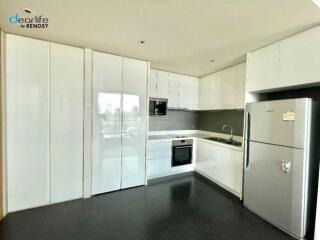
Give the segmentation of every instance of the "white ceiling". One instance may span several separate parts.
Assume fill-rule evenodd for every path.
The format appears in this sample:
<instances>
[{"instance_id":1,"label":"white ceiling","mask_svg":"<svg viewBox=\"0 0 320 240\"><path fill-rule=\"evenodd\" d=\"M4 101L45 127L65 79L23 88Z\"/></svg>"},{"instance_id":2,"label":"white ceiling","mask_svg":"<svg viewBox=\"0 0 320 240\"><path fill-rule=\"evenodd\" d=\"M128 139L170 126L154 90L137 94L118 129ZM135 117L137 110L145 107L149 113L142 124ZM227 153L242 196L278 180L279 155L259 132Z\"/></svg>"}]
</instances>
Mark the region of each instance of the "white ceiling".
<instances>
[{"instance_id":1,"label":"white ceiling","mask_svg":"<svg viewBox=\"0 0 320 240\"><path fill-rule=\"evenodd\" d=\"M202 76L235 64L244 61L246 52L253 50L320 23L320 9L310 0L0 0L0 25L6 32L29 36L41 39L83 47L87 47L106 52L151 61L152 68L175 72L195 76ZM21 16L27 16L22 10L26 7L31 9L37 14L41 14L49 18L49 26L48 30L23 29L16 25L8 24L8 17L17 13ZM139 39L143 39L147 42L142 46L138 44ZM214 63L210 63L210 59L215 59Z\"/></svg>"}]
</instances>

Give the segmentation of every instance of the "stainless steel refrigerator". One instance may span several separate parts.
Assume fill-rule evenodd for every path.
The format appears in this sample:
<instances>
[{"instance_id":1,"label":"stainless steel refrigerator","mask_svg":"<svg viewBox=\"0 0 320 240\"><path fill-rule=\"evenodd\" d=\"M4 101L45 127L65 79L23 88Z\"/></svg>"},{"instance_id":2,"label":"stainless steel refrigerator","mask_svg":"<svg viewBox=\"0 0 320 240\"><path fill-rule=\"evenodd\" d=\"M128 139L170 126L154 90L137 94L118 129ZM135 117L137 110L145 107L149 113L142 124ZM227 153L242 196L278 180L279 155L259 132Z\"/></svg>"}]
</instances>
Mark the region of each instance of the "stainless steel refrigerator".
<instances>
[{"instance_id":1,"label":"stainless steel refrigerator","mask_svg":"<svg viewBox=\"0 0 320 240\"><path fill-rule=\"evenodd\" d=\"M297 99L259 102L248 104L246 108L245 141L244 168L243 202L246 207L296 238L301 238L306 235L308 222L308 211L310 203L312 190L311 185L317 165L315 145L316 133L315 131L317 123L318 105L315 101L305 98Z\"/></svg>"}]
</instances>

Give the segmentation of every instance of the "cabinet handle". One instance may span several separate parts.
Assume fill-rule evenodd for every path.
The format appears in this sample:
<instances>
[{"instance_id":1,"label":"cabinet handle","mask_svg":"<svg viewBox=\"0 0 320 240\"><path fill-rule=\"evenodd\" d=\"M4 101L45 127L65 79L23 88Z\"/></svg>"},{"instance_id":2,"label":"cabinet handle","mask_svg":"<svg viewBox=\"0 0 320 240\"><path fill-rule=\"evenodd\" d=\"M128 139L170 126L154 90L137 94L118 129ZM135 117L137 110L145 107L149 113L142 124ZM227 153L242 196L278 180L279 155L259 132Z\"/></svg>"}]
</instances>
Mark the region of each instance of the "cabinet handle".
<instances>
[{"instance_id":1,"label":"cabinet handle","mask_svg":"<svg viewBox=\"0 0 320 240\"><path fill-rule=\"evenodd\" d=\"M249 165L249 154L250 132L250 113L248 112L246 112L245 123L245 137L244 146L245 144L244 153L244 164L246 169Z\"/></svg>"}]
</instances>

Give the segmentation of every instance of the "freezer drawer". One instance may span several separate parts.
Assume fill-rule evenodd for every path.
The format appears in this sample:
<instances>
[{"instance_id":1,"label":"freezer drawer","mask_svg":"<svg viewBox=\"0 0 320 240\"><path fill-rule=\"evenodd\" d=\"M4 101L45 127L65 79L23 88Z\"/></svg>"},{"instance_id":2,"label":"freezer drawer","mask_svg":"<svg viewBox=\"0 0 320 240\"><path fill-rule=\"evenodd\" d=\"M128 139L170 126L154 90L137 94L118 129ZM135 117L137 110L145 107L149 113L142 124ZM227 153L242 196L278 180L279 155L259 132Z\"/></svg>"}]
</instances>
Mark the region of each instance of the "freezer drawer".
<instances>
[{"instance_id":1,"label":"freezer drawer","mask_svg":"<svg viewBox=\"0 0 320 240\"><path fill-rule=\"evenodd\" d=\"M304 150L259 143L250 142L249 155L249 163L245 164L244 177L244 205L276 225L299 237L303 237L306 232L307 186L307 178L308 174L307 169L308 162L304 157Z\"/></svg>"},{"instance_id":2,"label":"freezer drawer","mask_svg":"<svg viewBox=\"0 0 320 240\"><path fill-rule=\"evenodd\" d=\"M299 148L304 148L308 136L309 122L311 119L311 109L312 99L302 98L300 99L285 100L262 102L248 104L246 109L249 114L250 120L249 139L253 141L262 142L285 146L289 146Z\"/></svg>"}]
</instances>

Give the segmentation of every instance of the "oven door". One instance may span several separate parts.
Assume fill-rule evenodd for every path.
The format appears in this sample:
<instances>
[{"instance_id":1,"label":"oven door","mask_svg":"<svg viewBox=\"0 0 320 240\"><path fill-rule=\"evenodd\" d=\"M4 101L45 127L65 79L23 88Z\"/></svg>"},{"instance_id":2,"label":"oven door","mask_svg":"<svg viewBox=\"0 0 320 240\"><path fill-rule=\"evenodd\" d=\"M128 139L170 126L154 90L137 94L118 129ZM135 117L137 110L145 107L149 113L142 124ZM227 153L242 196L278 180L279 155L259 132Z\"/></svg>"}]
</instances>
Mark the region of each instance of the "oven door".
<instances>
[{"instance_id":1,"label":"oven door","mask_svg":"<svg viewBox=\"0 0 320 240\"><path fill-rule=\"evenodd\" d=\"M180 146L173 146L172 149L172 167L184 165L191 164L192 162L192 145L184 145Z\"/></svg>"}]
</instances>

